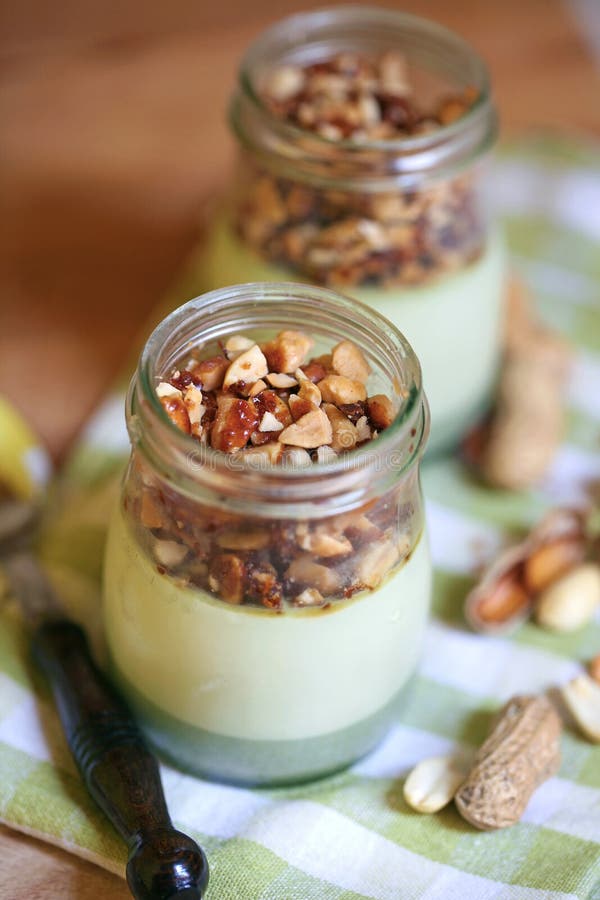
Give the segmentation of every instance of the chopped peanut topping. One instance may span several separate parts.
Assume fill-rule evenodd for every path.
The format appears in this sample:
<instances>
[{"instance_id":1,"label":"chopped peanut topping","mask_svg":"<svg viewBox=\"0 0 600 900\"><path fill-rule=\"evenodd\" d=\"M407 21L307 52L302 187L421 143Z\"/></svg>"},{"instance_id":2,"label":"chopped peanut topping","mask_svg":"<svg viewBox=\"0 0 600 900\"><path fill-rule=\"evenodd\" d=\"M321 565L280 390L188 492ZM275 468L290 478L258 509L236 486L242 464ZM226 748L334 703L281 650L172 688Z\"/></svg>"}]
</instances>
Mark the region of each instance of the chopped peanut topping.
<instances>
[{"instance_id":1,"label":"chopped peanut topping","mask_svg":"<svg viewBox=\"0 0 600 900\"><path fill-rule=\"evenodd\" d=\"M280 389L284 389L296 386L297 382L295 378L283 373L269 373L266 377L273 388Z\"/></svg>"},{"instance_id":2,"label":"chopped peanut topping","mask_svg":"<svg viewBox=\"0 0 600 900\"><path fill-rule=\"evenodd\" d=\"M227 550L258 550L267 546L269 542L269 534L265 531L256 530L239 532L235 531L229 531L221 533L217 538L217 542L220 547Z\"/></svg>"},{"instance_id":3,"label":"chopped peanut topping","mask_svg":"<svg viewBox=\"0 0 600 900\"><path fill-rule=\"evenodd\" d=\"M392 422L395 412L391 399L381 394L367 398L366 384L371 369L361 349L348 340L341 340L330 352L306 361L307 353L314 344L313 338L300 331L284 330L261 347L243 334L231 335L224 344L225 355L215 355L174 370L172 377L159 383L155 391L168 416L177 427L215 449L229 453L245 450L243 458L253 465L283 461L283 451L269 447L273 442L311 452L309 459L322 463L328 462L370 440ZM288 465L295 459L304 466L306 454L288 454L285 458ZM253 447L255 451L268 446L266 452L247 452Z\"/></svg>"},{"instance_id":4,"label":"chopped peanut topping","mask_svg":"<svg viewBox=\"0 0 600 900\"><path fill-rule=\"evenodd\" d=\"M305 76L303 70L296 66L288 65L283 66L271 71L265 84L265 87L271 97L276 100L281 102L289 99L301 91L305 82Z\"/></svg>"},{"instance_id":5,"label":"chopped peanut topping","mask_svg":"<svg viewBox=\"0 0 600 900\"><path fill-rule=\"evenodd\" d=\"M337 453L331 446L323 445L318 447L316 451L316 461L319 463L329 463L335 461L337 457Z\"/></svg>"},{"instance_id":6,"label":"chopped peanut topping","mask_svg":"<svg viewBox=\"0 0 600 900\"><path fill-rule=\"evenodd\" d=\"M325 603L325 599L321 593L315 588L307 588L296 596L293 601L294 606L303 607L320 606Z\"/></svg>"},{"instance_id":7,"label":"chopped peanut topping","mask_svg":"<svg viewBox=\"0 0 600 900\"><path fill-rule=\"evenodd\" d=\"M225 344L225 350L229 359L233 359L237 355L242 352L249 349L254 345L254 341L242 335L234 335L229 337Z\"/></svg>"},{"instance_id":8,"label":"chopped peanut topping","mask_svg":"<svg viewBox=\"0 0 600 900\"><path fill-rule=\"evenodd\" d=\"M259 426L259 431L264 432L281 431L284 426L276 417L273 413L266 411L261 420Z\"/></svg>"},{"instance_id":9,"label":"chopped peanut topping","mask_svg":"<svg viewBox=\"0 0 600 900\"><path fill-rule=\"evenodd\" d=\"M188 552L186 547L174 541L168 540L154 540L154 556L159 564L170 567L176 566L182 563Z\"/></svg>"},{"instance_id":10,"label":"chopped peanut topping","mask_svg":"<svg viewBox=\"0 0 600 900\"><path fill-rule=\"evenodd\" d=\"M329 567L313 561L311 555L307 554L298 556L288 568L286 575L289 580L299 585L309 585L315 588L325 595L335 593L340 587L340 576L335 569Z\"/></svg>"},{"instance_id":11,"label":"chopped peanut topping","mask_svg":"<svg viewBox=\"0 0 600 900\"><path fill-rule=\"evenodd\" d=\"M140 518L142 523L146 528L153 529L158 529L162 527L164 518L157 499L154 494L149 491L145 491L142 495L140 513Z\"/></svg>"},{"instance_id":12,"label":"chopped peanut topping","mask_svg":"<svg viewBox=\"0 0 600 900\"><path fill-rule=\"evenodd\" d=\"M357 429L338 407L329 403L323 404L323 409L329 419L332 429L332 436L331 447L335 452L352 450L358 441L358 436Z\"/></svg>"},{"instance_id":13,"label":"chopped peanut topping","mask_svg":"<svg viewBox=\"0 0 600 900\"><path fill-rule=\"evenodd\" d=\"M224 553L215 557L210 568L209 581L210 586L226 602L237 605L243 602L244 594L244 580L245 574L244 565L241 559L232 553Z\"/></svg>"},{"instance_id":14,"label":"chopped peanut topping","mask_svg":"<svg viewBox=\"0 0 600 900\"><path fill-rule=\"evenodd\" d=\"M229 452L243 448L246 444L251 434L258 427L258 416L255 406L249 401L222 394L217 401L217 414L211 430L211 443L214 448L222 451Z\"/></svg>"},{"instance_id":15,"label":"chopped peanut topping","mask_svg":"<svg viewBox=\"0 0 600 900\"><path fill-rule=\"evenodd\" d=\"M285 449L283 456L284 462L293 467L306 467L312 465L312 459L309 453L305 449L298 447L290 446Z\"/></svg>"},{"instance_id":16,"label":"chopped peanut topping","mask_svg":"<svg viewBox=\"0 0 600 900\"><path fill-rule=\"evenodd\" d=\"M448 124L463 116L478 97L473 87L449 96L435 97L426 107L414 96L410 67L406 58L398 51L387 51L377 59L356 53L341 53L305 66L287 65L272 69L263 80L261 94L273 114L300 127L317 133L331 141L351 138L357 141L390 139L416 134Z\"/></svg>"},{"instance_id":17,"label":"chopped peanut topping","mask_svg":"<svg viewBox=\"0 0 600 900\"><path fill-rule=\"evenodd\" d=\"M354 381L342 375L329 375L317 384L321 394L323 401L340 406L346 404L350 404L365 400L367 395L365 387L363 383L359 381Z\"/></svg>"},{"instance_id":18,"label":"chopped peanut topping","mask_svg":"<svg viewBox=\"0 0 600 900\"><path fill-rule=\"evenodd\" d=\"M369 428L368 420L366 416L362 416L356 423L357 440L359 444L370 440L372 436L370 426Z\"/></svg>"},{"instance_id":19,"label":"chopped peanut topping","mask_svg":"<svg viewBox=\"0 0 600 900\"><path fill-rule=\"evenodd\" d=\"M275 340L270 342L263 348L270 370L279 373L292 373L301 366L306 356L314 344L313 340L302 332L292 331L282 331Z\"/></svg>"},{"instance_id":20,"label":"chopped peanut topping","mask_svg":"<svg viewBox=\"0 0 600 900\"><path fill-rule=\"evenodd\" d=\"M167 415L173 424L182 431L189 434L191 433L191 425L187 409L180 391L173 391L173 393L165 395L159 397L161 404Z\"/></svg>"},{"instance_id":21,"label":"chopped peanut topping","mask_svg":"<svg viewBox=\"0 0 600 900\"><path fill-rule=\"evenodd\" d=\"M333 600L344 600L361 591L372 590L411 553L415 536L388 495L370 502L364 507L340 515L298 521L266 520L192 502L174 492L162 491L141 462L134 471L138 493L129 504L158 573L174 577L181 584L206 590L231 605L250 604L280 613L286 607L314 607L326 615ZM298 469L331 462L378 435L394 417L392 400L380 394L366 399L370 368L360 348L343 339L330 352L308 360L313 338L299 331L285 330L262 346L237 333L218 346L224 351L200 360L194 353L156 385L157 397L174 425L196 441L233 456L235 461L258 471L275 466Z\"/></svg>"},{"instance_id":22,"label":"chopped peanut topping","mask_svg":"<svg viewBox=\"0 0 600 900\"><path fill-rule=\"evenodd\" d=\"M202 431L201 424L202 418L207 408L203 405L202 391L194 385L190 385L186 390L183 396L183 400L187 411L191 427L191 432L199 437Z\"/></svg>"},{"instance_id":23,"label":"chopped peanut topping","mask_svg":"<svg viewBox=\"0 0 600 900\"><path fill-rule=\"evenodd\" d=\"M244 450L243 453L244 459L252 465L259 467L264 464L275 465L281 461L284 451L284 447L278 442L269 442L262 446L251 447Z\"/></svg>"},{"instance_id":24,"label":"chopped peanut topping","mask_svg":"<svg viewBox=\"0 0 600 900\"><path fill-rule=\"evenodd\" d=\"M309 551L318 557L333 557L346 554L352 552L353 548L351 543L347 537L330 535L322 531L310 531L307 527L299 529L298 544L304 550Z\"/></svg>"},{"instance_id":25,"label":"chopped peanut topping","mask_svg":"<svg viewBox=\"0 0 600 900\"><path fill-rule=\"evenodd\" d=\"M175 397L177 398L182 396L182 392L177 388L167 382L160 382L156 389L156 393L158 397L162 400L168 398Z\"/></svg>"},{"instance_id":26,"label":"chopped peanut topping","mask_svg":"<svg viewBox=\"0 0 600 900\"><path fill-rule=\"evenodd\" d=\"M322 395L318 386L306 378L300 382L300 387L297 395L300 399L305 400L313 404L317 407L322 403Z\"/></svg>"},{"instance_id":27,"label":"chopped peanut topping","mask_svg":"<svg viewBox=\"0 0 600 900\"><path fill-rule=\"evenodd\" d=\"M229 366L228 360L223 356L216 356L209 359L204 360L197 364L192 370L192 375L196 377L200 382L203 390L208 391L212 391L221 388L225 374Z\"/></svg>"},{"instance_id":28,"label":"chopped peanut topping","mask_svg":"<svg viewBox=\"0 0 600 900\"><path fill-rule=\"evenodd\" d=\"M309 449L319 447L324 444L330 443L332 439L332 430L329 420L324 412L319 408L304 415L296 422L285 429L281 434L279 439L283 443Z\"/></svg>"},{"instance_id":29,"label":"chopped peanut topping","mask_svg":"<svg viewBox=\"0 0 600 900\"><path fill-rule=\"evenodd\" d=\"M261 379L260 379L254 383L251 388L248 395L250 397L254 397L258 395L263 391L267 389L267 383Z\"/></svg>"},{"instance_id":30,"label":"chopped peanut topping","mask_svg":"<svg viewBox=\"0 0 600 900\"><path fill-rule=\"evenodd\" d=\"M486 228L478 208L477 183L472 173L461 173L435 185L367 191L303 184L250 164L235 211L235 223L241 238L262 256L301 274L302 279L349 288L355 285L420 284L469 264L484 251ZM442 129L465 116L478 98L476 89L456 87L452 93L422 88L408 60L398 51L389 51L378 57L356 52L339 53L304 65L286 65L266 71L258 90L270 115L324 140L322 150L333 173L343 170L349 140L359 147L370 141L397 141ZM354 380L363 380L357 375L339 371Z\"/></svg>"},{"instance_id":31,"label":"chopped peanut topping","mask_svg":"<svg viewBox=\"0 0 600 900\"><path fill-rule=\"evenodd\" d=\"M267 374L269 370L266 359L258 345L254 344L248 349L242 352L238 355L227 369L223 382L223 388L225 389L239 382L252 383L262 378Z\"/></svg>"},{"instance_id":32,"label":"chopped peanut topping","mask_svg":"<svg viewBox=\"0 0 600 900\"><path fill-rule=\"evenodd\" d=\"M302 398L299 394L297 395L291 395L289 399L289 407L292 418L296 421L308 413L318 408L314 403L307 399Z\"/></svg>"},{"instance_id":33,"label":"chopped peanut topping","mask_svg":"<svg viewBox=\"0 0 600 900\"><path fill-rule=\"evenodd\" d=\"M379 394L368 399L367 406L370 418L374 425L379 429L387 428L392 422L395 416L395 411L392 402L389 397Z\"/></svg>"},{"instance_id":34,"label":"chopped peanut topping","mask_svg":"<svg viewBox=\"0 0 600 900\"><path fill-rule=\"evenodd\" d=\"M360 582L371 588L375 588L383 579L388 571L391 569L398 559L399 555L399 548L391 541L384 542L368 546L361 556L357 571Z\"/></svg>"},{"instance_id":35,"label":"chopped peanut topping","mask_svg":"<svg viewBox=\"0 0 600 900\"><path fill-rule=\"evenodd\" d=\"M335 373L346 377L351 380L361 382L365 385L370 373L370 367L362 351L354 344L349 341L342 341L332 350L332 366Z\"/></svg>"}]
</instances>

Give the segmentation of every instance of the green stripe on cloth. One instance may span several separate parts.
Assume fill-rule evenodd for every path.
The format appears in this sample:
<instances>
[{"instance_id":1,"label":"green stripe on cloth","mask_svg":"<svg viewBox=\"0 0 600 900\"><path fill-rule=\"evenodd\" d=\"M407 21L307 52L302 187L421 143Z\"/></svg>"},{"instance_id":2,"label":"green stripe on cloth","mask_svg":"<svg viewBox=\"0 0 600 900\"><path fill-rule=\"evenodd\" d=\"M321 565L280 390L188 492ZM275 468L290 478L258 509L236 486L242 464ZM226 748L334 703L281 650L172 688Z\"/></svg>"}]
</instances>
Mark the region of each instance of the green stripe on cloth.
<instances>
[{"instance_id":1,"label":"green stripe on cloth","mask_svg":"<svg viewBox=\"0 0 600 900\"><path fill-rule=\"evenodd\" d=\"M196 835L210 855L211 877L211 887L207 900L221 900L235 900L239 897L247 897L251 900L259 900L269 886L283 878L290 883L298 883L298 873L291 871L289 866L272 852L248 841L238 838L231 839L211 848L209 843L203 835ZM239 866L231 866L232 855L239 861Z\"/></svg>"},{"instance_id":2,"label":"green stripe on cloth","mask_svg":"<svg viewBox=\"0 0 600 900\"><path fill-rule=\"evenodd\" d=\"M596 887L600 876L600 867L597 844L588 842L568 840L563 835L544 829L539 829L527 855L520 867L514 874L514 883L521 884L523 878L527 878L530 885L543 890L558 890L572 892L585 899L589 897L590 891Z\"/></svg>"},{"instance_id":3,"label":"green stripe on cloth","mask_svg":"<svg viewBox=\"0 0 600 900\"><path fill-rule=\"evenodd\" d=\"M19 775L19 780L8 801L2 803L1 818L8 823L12 821L48 836L63 845L82 845L90 854L124 863L126 856L125 849L113 828L99 817L97 809L85 789L78 775L74 772L69 774L44 761L36 761L22 752L3 744L1 756L3 767L7 762Z\"/></svg>"},{"instance_id":4,"label":"green stripe on cloth","mask_svg":"<svg viewBox=\"0 0 600 900\"><path fill-rule=\"evenodd\" d=\"M402 718L403 723L423 730L433 732L468 744L479 745L488 733L492 715L498 704L491 700L484 700L476 695L470 695L455 688L422 678L417 678L413 696L409 705Z\"/></svg>"},{"instance_id":5,"label":"green stripe on cloth","mask_svg":"<svg viewBox=\"0 0 600 900\"><path fill-rule=\"evenodd\" d=\"M458 460L436 459L427 462L423 467L422 474L423 487L427 498L467 514L473 518L515 532L521 531L538 521L551 504L550 500L533 492L514 493L487 488L475 480Z\"/></svg>"},{"instance_id":6,"label":"green stripe on cloth","mask_svg":"<svg viewBox=\"0 0 600 900\"><path fill-rule=\"evenodd\" d=\"M480 874L484 871L496 880L546 891L553 890L573 893L586 899L600 874L597 844L572 838L544 828L537 828L521 823L517 828L494 834L465 835L459 844L452 862L460 868Z\"/></svg>"},{"instance_id":7,"label":"green stripe on cloth","mask_svg":"<svg viewBox=\"0 0 600 900\"><path fill-rule=\"evenodd\" d=\"M580 660L585 663L595 655L600 649L600 624L595 622L570 633L551 633L544 631L532 623L526 623L514 636L514 641L533 647L537 647L564 657Z\"/></svg>"}]
</instances>

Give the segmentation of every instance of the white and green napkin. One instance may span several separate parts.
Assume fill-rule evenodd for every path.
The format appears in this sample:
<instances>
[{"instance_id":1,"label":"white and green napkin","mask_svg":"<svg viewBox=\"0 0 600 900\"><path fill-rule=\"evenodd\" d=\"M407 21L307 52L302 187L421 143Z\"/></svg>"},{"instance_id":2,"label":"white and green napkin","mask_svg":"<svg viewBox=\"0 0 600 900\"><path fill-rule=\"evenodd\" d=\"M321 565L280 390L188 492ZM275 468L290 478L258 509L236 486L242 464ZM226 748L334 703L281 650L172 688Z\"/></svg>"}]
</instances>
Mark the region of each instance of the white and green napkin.
<instances>
[{"instance_id":1,"label":"white and green napkin","mask_svg":"<svg viewBox=\"0 0 600 900\"><path fill-rule=\"evenodd\" d=\"M415 695L387 739L374 753L344 773L293 789L248 790L212 784L162 766L163 783L174 822L205 846L212 870L208 900L554 900L600 900L600 750L570 731L564 735L561 771L535 793L520 824L496 833L475 832L452 807L434 816L414 814L404 803L401 786L409 769L422 758L461 745L478 745L487 733L491 713L512 693L537 691L569 680L600 647L600 620L572 635L553 635L527 623L512 639L476 636L463 624L462 603L477 566L504 542L534 523L550 505L583 502L600 483L600 156L596 149L541 136L504 152L494 169L494 194L507 231L514 267L535 292L542 317L574 340L578 353L568 396L568 430L555 462L539 489L517 495L476 486L456 459L435 460L424 467L424 480L436 573L433 615ZM88 797L68 753L49 694L28 663L26 634L15 609L9 606L0 618L0 820L124 875L125 848ZM99 408L51 495L41 554L70 614L85 624L100 648L99 618L101 557L106 525L128 449L121 395L114 394Z\"/></svg>"}]
</instances>

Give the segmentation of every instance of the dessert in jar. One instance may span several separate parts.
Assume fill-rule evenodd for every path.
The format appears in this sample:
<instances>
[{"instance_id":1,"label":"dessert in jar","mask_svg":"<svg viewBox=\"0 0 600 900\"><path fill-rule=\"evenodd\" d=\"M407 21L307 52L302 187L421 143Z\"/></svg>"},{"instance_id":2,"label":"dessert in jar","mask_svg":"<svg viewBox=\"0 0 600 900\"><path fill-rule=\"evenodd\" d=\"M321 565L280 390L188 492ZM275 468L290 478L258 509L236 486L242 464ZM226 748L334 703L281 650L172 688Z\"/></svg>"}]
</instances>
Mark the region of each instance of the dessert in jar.
<instances>
[{"instance_id":1,"label":"dessert in jar","mask_svg":"<svg viewBox=\"0 0 600 900\"><path fill-rule=\"evenodd\" d=\"M109 533L105 569L104 621L112 672L154 746L178 766L204 776L245 784L281 784L319 776L349 764L376 745L398 715L419 659L428 611L431 575L418 468L428 433L428 414L418 361L404 337L380 316L359 303L317 286L267 283L233 286L188 302L161 322L146 344L126 403L132 455Z\"/></svg>"},{"instance_id":2,"label":"dessert in jar","mask_svg":"<svg viewBox=\"0 0 600 900\"><path fill-rule=\"evenodd\" d=\"M236 281L293 279L330 286L357 298L384 314L405 334L420 359L432 417L432 448L451 447L484 409L493 386L498 364L504 262L502 240L484 205L485 160L496 136L496 119L485 66L468 45L452 33L429 22L390 10L351 6L300 14L284 20L262 34L242 60L239 82L231 107L231 123L240 147L234 186L208 231L207 245L193 266L192 279L206 290Z\"/></svg>"}]
</instances>

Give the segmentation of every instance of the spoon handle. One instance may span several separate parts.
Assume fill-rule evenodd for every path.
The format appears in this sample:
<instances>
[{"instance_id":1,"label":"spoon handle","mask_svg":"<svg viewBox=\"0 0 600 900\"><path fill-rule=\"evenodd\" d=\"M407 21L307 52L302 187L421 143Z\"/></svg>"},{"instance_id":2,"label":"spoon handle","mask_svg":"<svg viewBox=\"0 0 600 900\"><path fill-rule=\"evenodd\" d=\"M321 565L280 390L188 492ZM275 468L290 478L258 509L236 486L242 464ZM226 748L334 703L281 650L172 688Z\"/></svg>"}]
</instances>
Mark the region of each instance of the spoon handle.
<instances>
[{"instance_id":1,"label":"spoon handle","mask_svg":"<svg viewBox=\"0 0 600 900\"><path fill-rule=\"evenodd\" d=\"M167 808L156 760L149 750L127 707L92 660L83 631L74 623L65 620L42 623L35 631L32 643L34 659L49 681L69 747L90 794L128 844L127 880L133 896L141 900L201 900L208 881L208 864L203 851L193 840L173 827Z\"/></svg>"}]
</instances>

